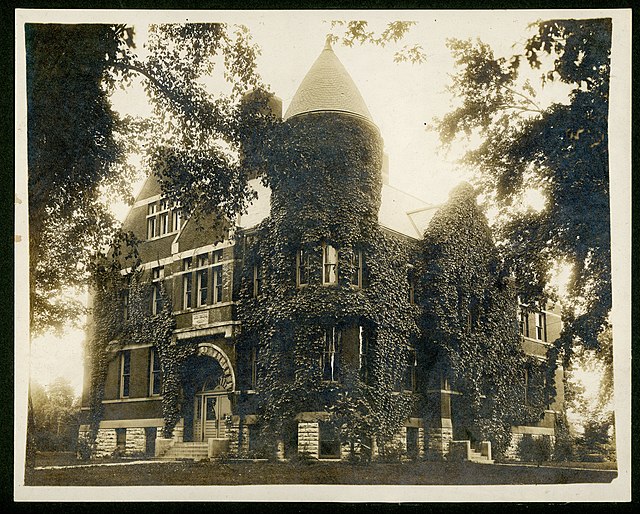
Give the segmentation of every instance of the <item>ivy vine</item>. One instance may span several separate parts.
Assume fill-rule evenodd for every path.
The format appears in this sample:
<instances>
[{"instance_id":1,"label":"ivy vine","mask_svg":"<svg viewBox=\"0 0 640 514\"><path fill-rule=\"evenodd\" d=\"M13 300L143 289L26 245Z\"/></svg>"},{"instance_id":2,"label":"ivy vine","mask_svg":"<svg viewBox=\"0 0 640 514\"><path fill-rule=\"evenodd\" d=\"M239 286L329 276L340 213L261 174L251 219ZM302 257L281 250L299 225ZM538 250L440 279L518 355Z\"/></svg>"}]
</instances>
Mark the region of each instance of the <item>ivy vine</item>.
<instances>
[{"instance_id":1,"label":"ivy vine","mask_svg":"<svg viewBox=\"0 0 640 514\"><path fill-rule=\"evenodd\" d=\"M423 256L420 268L419 298L424 310L422 327L425 338L423 348L427 372L434 377L447 377L456 393L452 410L453 426L464 429L473 440L491 440L495 456L502 456L511 442L511 425L538 422L555 394L553 375L556 359L550 356L551 366L524 355L518 330L516 291L508 270L504 268L499 260L486 218L478 208L473 188L464 183L452 192L448 203L438 211L432 220L421 243ZM525 385L525 368L530 372Z\"/></svg>"},{"instance_id":2,"label":"ivy vine","mask_svg":"<svg viewBox=\"0 0 640 514\"><path fill-rule=\"evenodd\" d=\"M417 317L420 309L408 302L407 266L416 248L407 240L384 233L378 224L381 188L382 141L376 128L366 121L345 115L318 113L294 118L281 127L268 160L266 181L272 189L271 215L251 233L239 234L238 245L243 249L238 311L243 329L243 344L258 346L258 392L263 431L275 440L283 438L299 412L325 411L340 428L343 439L360 443L366 438L376 438L382 446L399 430L414 407L414 394L395 391L393 386L402 380L409 354L418 337ZM325 330L331 327L341 329L350 326L367 326L370 348L368 383L359 378L359 370L344 362L339 382L323 382L321 364ZM322 285L322 243L335 247L339 253L338 284ZM304 248L310 257L310 274L308 286L296 287L296 252ZM351 277L355 270L352 257L356 250L364 255L366 287L352 287ZM261 272L261 295L255 299L252 281L255 266Z\"/></svg>"}]
</instances>

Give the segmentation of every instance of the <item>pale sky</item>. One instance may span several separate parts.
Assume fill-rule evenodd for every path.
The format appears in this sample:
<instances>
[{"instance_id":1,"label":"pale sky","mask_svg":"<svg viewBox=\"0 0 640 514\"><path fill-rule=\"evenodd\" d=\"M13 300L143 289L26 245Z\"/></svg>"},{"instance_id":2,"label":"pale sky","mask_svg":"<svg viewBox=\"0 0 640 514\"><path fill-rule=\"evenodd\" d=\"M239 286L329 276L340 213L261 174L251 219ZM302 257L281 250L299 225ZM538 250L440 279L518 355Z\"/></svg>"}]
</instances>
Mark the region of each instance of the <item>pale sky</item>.
<instances>
[{"instance_id":1,"label":"pale sky","mask_svg":"<svg viewBox=\"0 0 640 514\"><path fill-rule=\"evenodd\" d=\"M526 25L539 19L574 16L576 12L482 11L463 13L452 11L383 11L227 12L220 14L197 12L184 15L177 11L169 13L158 12L97 14L89 12L75 13L77 21L118 21L135 25L138 33L138 45L143 38L146 23L168 21L224 21L242 23L248 26L255 41L263 49L258 61L260 73L273 92L282 99L284 112L304 76L321 51L332 19L367 19L373 29L382 29L389 20L414 20L418 22L400 45L383 48L368 46L344 47L336 42L334 51L356 83L385 141L385 151L389 155L391 184L429 202L438 203L445 201L451 188L470 176L470 172L456 169L454 161L457 155L442 155L439 150L437 136L424 128L436 116L441 116L450 110L452 98L445 88L453 71L453 60L445 44L447 38L479 38L493 47L497 55L507 56L523 50L521 46L512 48L513 43L523 43L531 33ZM76 391L80 392L82 380L82 342L85 334L80 330L69 329L62 338L49 336L33 340L31 354L32 377L45 386L58 376L68 377ZM427 55L427 62L419 65L393 63L393 53L403 45L420 43ZM144 113L145 98L140 91L133 90L114 97L114 106L124 111ZM563 101L563 91L555 90L545 99ZM122 220L126 210L120 208L117 213ZM46 21L57 21L51 16L46 16ZM590 12L588 18L598 14Z\"/></svg>"}]
</instances>

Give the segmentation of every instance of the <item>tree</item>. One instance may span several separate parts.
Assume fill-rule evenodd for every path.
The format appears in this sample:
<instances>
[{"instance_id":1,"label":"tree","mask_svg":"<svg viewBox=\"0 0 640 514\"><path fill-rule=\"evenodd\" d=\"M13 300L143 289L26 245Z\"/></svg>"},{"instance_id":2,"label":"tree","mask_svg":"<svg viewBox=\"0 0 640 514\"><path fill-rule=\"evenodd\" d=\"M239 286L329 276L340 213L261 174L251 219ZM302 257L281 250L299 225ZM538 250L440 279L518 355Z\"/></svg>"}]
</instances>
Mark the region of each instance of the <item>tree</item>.
<instances>
[{"instance_id":1,"label":"tree","mask_svg":"<svg viewBox=\"0 0 640 514\"><path fill-rule=\"evenodd\" d=\"M498 211L496 226L499 232L504 257L516 272L518 289L523 300L544 305L552 266L559 261L565 261L574 267L569 289L571 305L563 314L565 325L561 342L568 358L575 343L591 348L598 348L598 335L607 325L611 302L611 285L608 150L607 131L611 19L553 20L536 23L537 31L524 45L524 52L508 58L496 57L489 46L479 41L448 41L459 70L453 77L450 89L462 102L435 124L444 146L478 135L482 143L464 154L463 163L479 170L478 185ZM571 88L567 102L542 106L526 73L542 69L541 86L557 80ZM545 204L541 210L516 208L530 189L536 189L544 196Z\"/></svg>"},{"instance_id":2,"label":"tree","mask_svg":"<svg viewBox=\"0 0 640 514\"><path fill-rule=\"evenodd\" d=\"M240 106L237 100L251 87L261 89L254 65L258 49L251 43L247 28L216 24L155 25L150 28L149 55L144 59L135 54L134 29L123 25L79 25L27 24L25 28L26 50L29 217L29 262L30 325L32 337L52 329L60 332L66 324L77 322L85 311L78 292L88 284L90 265L98 252L114 240L124 241L107 203L116 197L131 200L130 184L136 171L125 163L129 152L145 148L168 195L189 213L197 210L233 214L244 206L250 195L247 185L247 168L241 166L237 158L242 142L255 128L249 118L263 119L264 95L255 95L253 101ZM143 121L117 115L108 98L116 87L129 87L134 76L139 76L155 108L156 119ZM216 55L222 58L221 70L231 87L231 93L214 98L201 84L202 76L213 72ZM34 464L34 419L30 397L28 419L27 470Z\"/></svg>"},{"instance_id":3,"label":"tree","mask_svg":"<svg viewBox=\"0 0 640 514\"><path fill-rule=\"evenodd\" d=\"M35 335L77 319L84 309L74 295L63 296L65 289L83 287L87 282L88 265L95 253L111 240L117 227L106 201L119 197L131 201L130 183L137 172L125 163L129 152L145 148L169 195L190 214L197 209L220 212L229 216L242 209L249 197L246 175L238 160L241 136L252 129L250 118L256 114L260 96L249 106L240 107L238 100L248 89L261 87L254 67L258 49L252 44L247 29L220 24L157 25L150 27L147 58L136 55L133 28L122 25L78 25L26 24L27 75L31 332ZM116 87L128 88L134 77L139 77L154 106L155 119L143 121L120 115L111 108L110 95ZM221 57L220 69L232 90L216 97L202 85L202 78L213 73L217 57Z\"/></svg>"},{"instance_id":4,"label":"tree","mask_svg":"<svg viewBox=\"0 0 640 514\"><path fill-rule=\"evenodd\" d=\"M125 149L113 139L114 129L120 121L108 104L108 91L103 80L109 62L115 59L126 39L121 29L104 25L58 25L28 24L25 28L27 67L29 226L31 330L35 335L49 329L60 329L69 320L76 318L82 311L82 305L77 299L60 297L65 288L81 286L85 277L83 263L87 262L88 248L96 248L106 241L113 228L113 219L99 200L101 188L122 193L129 177L110 172L111 165L121 161Z\"/></svg>"},{"instance_id":5,"label":"tree","mask_svg":"<svg viewBox=\"0 0 640 514\"><path fill-rule=\"evenodd\" d=\"M79 404L72 388L68 380L60 377L54 380L46 389L37 383L32 384L32 398L36 445L38 449L52 451L70 451L74 449L78 425Z\"/></svg>"},{"instance_id":6,"label":"tree","mask_svg":"<svg viewBox=\"0 0 640 514\"><path fill-rule=\"evenodd\" d=\"M398 20L389 22L381 32L377 34L374 30L370 30L368 22L364 20L331 20L331 31L327 38L333 43L339 42L345 46L352 47L355 43L364 44L372 44L376 46L385 46L392 43L397 43L407 36L412 26L416 25L416 21L402 21ZM420 44L407 44L394 53L394 62L410 62L414 64L426 62L426 54Z\"/></svg>"}]
</instances>

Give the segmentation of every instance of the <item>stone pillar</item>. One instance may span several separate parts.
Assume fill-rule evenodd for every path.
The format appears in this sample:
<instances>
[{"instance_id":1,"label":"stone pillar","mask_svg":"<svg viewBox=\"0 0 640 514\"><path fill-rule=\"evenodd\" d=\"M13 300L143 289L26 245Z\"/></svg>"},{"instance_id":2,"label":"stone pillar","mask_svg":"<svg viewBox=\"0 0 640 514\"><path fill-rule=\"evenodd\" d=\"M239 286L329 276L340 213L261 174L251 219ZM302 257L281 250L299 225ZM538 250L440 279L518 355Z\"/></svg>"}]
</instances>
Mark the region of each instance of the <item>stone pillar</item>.
<instances>
[{"instance_id":1,"label":"stone pillar","mask_svg":"<svg viewBox=\"0 0 640 514\"><path fill-rule=\"evenodd\" d=\"M441 458L445 457L449 449L449 445L453 438L453 430L451 418L451 393L444 379L442 389L438 390L430 391L432 405L436 411L430 422L425 424L427 431L428 444L425 450L429 457L436 458Z\"/></svg>"},{"instance_id":2,"label":"stone pillar","mask_svg":"<svg viewBox=\"0 0 640 514\"><path fill-rule=\"evenodd\" d=\"M115 429L106 429L100 428L97 433L95 445L95 451L94 456L98 458L103 457L111 456L116 448L116 433Z\"/></svg>"},{"instance_id":3,"label":"stone pillar","mask_svg":"<svg viewBox=\"0 0 640 514\"><path fill-rule=\"evenodd\" d=\"M319 458L319 426L317 422L298 422L298 453L307 455L314 458Z\"/></svg>"},{"instance_id":4,"label":"stone pillar","mask_svg":"<svg viewBox=\"0 0 640 514\"><path fill-rule=\"evenodd\" d=\"M137 456L144 453L146 448L146 436L144 428L126 428L126 437L125 456Z\"/></svg>"},{"instance_id":5,"label":"stone pillar","mask_svg":"<svg viewBox=\"0 0 640 514\"><path fill-rule=\"evenodd\" d=\"M425 432L424 428L420 427L418 429L418 457L420 458L424 458L425 456Z\"/></svg>"},{"instance_id":6,"label":"stone pillar","mask_svg":"<svg viewBox=\"0 0 640 514\"><path fill-rule=\"evenodd\" d=\"M174 428L173 433L173 440L176 442L183 442L184 440L184 420L185 419L181 418Z\"/></svg>"}]
</instances>

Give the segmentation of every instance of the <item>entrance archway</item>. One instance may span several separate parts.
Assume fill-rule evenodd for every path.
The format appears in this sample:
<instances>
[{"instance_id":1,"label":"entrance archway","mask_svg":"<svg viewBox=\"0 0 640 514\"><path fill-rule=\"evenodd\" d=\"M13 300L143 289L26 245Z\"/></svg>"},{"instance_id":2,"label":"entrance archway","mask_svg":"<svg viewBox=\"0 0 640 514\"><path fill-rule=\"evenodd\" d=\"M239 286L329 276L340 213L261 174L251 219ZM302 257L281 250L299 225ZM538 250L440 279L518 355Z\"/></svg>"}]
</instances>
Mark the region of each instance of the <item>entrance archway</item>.
<instances>
[{"instance_id":1,"label":"entrance archway","mask_svg":"<svg viewBox=\"0 0 640 514\"><path fill-rule=\"evenodd\" d=\"M224 438L226 434L226 419L231 413L230 393L234 390L235 377L227 356L217 346L205 343L200 345L196 354L185 360L182 367L182 382L183 394L182 413L184 421L184 441L205 441L211 438Z\"/></svg>"}]
</instances>

